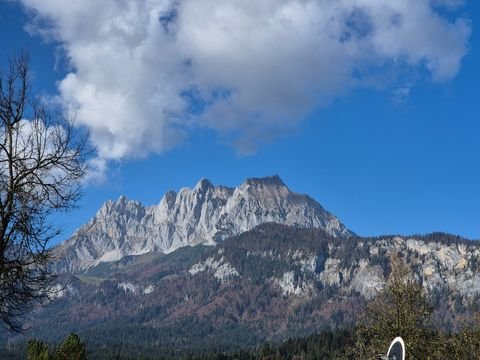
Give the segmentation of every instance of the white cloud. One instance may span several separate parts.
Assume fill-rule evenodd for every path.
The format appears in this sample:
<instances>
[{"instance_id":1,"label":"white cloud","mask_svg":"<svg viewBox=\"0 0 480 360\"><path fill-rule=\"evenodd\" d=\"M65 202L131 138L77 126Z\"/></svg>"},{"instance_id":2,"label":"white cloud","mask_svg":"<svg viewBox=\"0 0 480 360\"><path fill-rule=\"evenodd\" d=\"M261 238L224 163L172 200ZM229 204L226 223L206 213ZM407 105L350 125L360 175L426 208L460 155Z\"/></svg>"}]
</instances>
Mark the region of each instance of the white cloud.
<instances>
[{"instance_id":1,"label":"white cloud","mask_svg":"<svg viewBox=\"0 0 480 360\"><path fill-rule=\"evenodd\" d=\"M461 60L466 53L470 30L469 22L461 18L454 19L437 10L438 6L451 8L461 6L460 0L268 0L256 1L234 0L81 0L20 0L33 16L30 28L59 41L73 70L59 84L60 96L77 109L78 121L89 128L102 160L140 157L153 152L160 153L176 145L196 127L209 127L245 151L251 151L258 144L289 132L311 111L358 86L365 86L386 76L393 78L398 70L423 73L426 69L436 82L451 79L458 72Z\"/></svg>"},{"instance_id":2,"label":"white cloud","mask_svg":"<svg viewBox=\"0 0 480 360\"><path fill-rule=\"evenodd\" d=\"M431 0L432 4L435 6L440 7L444 7L450 9L455 9L460 7L464 5L466 1L467 0Z\"/></svg>"}]
</instances>

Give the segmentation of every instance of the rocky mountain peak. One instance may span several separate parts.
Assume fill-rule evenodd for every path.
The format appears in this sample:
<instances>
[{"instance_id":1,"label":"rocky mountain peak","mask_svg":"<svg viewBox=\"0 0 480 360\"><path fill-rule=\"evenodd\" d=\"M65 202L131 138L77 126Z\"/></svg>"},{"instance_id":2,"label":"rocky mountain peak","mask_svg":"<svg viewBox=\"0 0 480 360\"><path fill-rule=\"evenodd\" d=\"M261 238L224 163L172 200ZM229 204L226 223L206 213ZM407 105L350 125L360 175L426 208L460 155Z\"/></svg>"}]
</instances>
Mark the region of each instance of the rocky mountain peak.
<instances>
[{"instance_id":1,"label":"rocky mountain peak","mask_svg":"<svg viewBox=\"0 0 480 360\"><path fill-rule=\"evenodd\" d=\"M196 189L200 190L205 191L211 188L215 188L214 187L210 181L211 180L205 179L207 178L203 178L199 180L194 189Z\"/></svg>"},{"instance_id":2,"label":"rocky mountain peak","mask_svg":"<svg viewBox=\"0 0 480 360\"><path fill-rule=\"evenodd\" d=\"M122 196L121 194L116 202L119 204L128 202L128 198L124 195L122 193Z\"/></svg>"},{"instance_id":3,"label":"rocky mountain peak","mask_svg":"<svg viewBox=\"0 0 480 360\"><path fill-rule=\"evenodd\" d=\"M257 186L264 187L262 186L283 187L287 187L280 177L277 175L271 175L273 176L269 176L260 178L248 178L245 182L244 184L251 186Z\"/></svg>"},{"instance_id":4,"label":"rocky mountain peak","mask_svg":"<svg viewBox=\"0 0 480 360\"><path fill-rule=\"evenodd\" d=\"M321 228L334 237L347 237L353 234L337 218L308 196L291 192L278 175L261 178L250 178L237 188L214 186L208 179L202 179L192 188L183 188L177 193L173 191L167 192L158 205L147 206L122 196L116 201L107 201L89 223L75 232L72 238L57 248L64 255L57 267L58 271L82 271L101 262L117 260L128 255L138 255L153 251L168 253L180 247L202 243L214 244L227 238L249 230L263 223L270 222L296 226L302 228Z\"/></svg>"},{"instance_id":5,"label":"rocky mountain peak","mask_svg":"<svg viewBox=\"0 0 480 360\"><path fill-rule=\"evenodd\" d=\"M97 213L96 216L97 219L103 219L108 217L115 216L130 214L135 214L143 211L144 207L139 201L129 200L125 195L121 195L116 201L108 200L103 204Z\"/></svg>"},{"instance_id":6,"label":"rocky mountain peak","mask_svg":"<svg viewBox=\"0 0 480 360\"><path fill-rule=\"evenodd\" d=\"M174 205L176 200L177 194L175 191L169 190L171 191L167 191L161 201L159 206L162 207L172 208Z\"/></svg>"}]
</instances>

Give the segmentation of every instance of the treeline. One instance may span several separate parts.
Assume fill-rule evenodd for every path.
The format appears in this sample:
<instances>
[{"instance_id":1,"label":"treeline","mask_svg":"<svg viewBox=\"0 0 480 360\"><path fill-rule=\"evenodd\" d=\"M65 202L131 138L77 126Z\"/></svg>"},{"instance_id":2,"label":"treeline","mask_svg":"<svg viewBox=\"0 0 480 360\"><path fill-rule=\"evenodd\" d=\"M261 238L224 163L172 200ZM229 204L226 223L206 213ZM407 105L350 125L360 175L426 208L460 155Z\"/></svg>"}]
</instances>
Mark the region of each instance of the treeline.
<instances>
[{"instance_id":1,"label":"treeline","mask_svg":"<svg viewBox=\"0 0 480 360\"><path fill-rule=\"evenodd\" d=\"M137 359L148 359L165 360L169 359L192 360L248 360L307 359L334 359L340 356L351 334L345 330L336 331L325 331L307 337L295 338L290 339L280 344L267 343L249 350L229 351L220 351L211 349L185 350L160 348L154 349L137 348L126 346L119 342L115 346L98 348L92 347L86 349L84 344L76 334L71 334L59 347L53 347L39 340L30 340L26 346L18 346L14 349L0 351L0 359L54 360L115 359L130 360Z\"/></svg>"},{"instance_id":2,"label":"treeline","mask_svg":"<svg viewBox=\"0 0 480 360\"><path fill-rule=\"evenodd\" d=\"M349 331L343 330L337 330L333 331L326 331L306 337L290 339L280 345L276 344L265 344L253 350L247 351L240 351L232 353L219 353L212 352L199 356L194 357L195 360L266 360L301 359L307 360L322 359L328 360L338 358L342 353L351 335Z\"/></svg>"},{"instance_id":3,"label":"treeline","mask_svg":"<svg viewBox=\"0 0 480 360\"><path fill-rule=\"evenodd\" d=\"M26 344L24 343L17 344L0 350L0 359L4 359L15 360L19 359L36 360L87 360L87 355L85 343L81 341L79 336L73 333L68 336L57 346L52 346L43 341L35 339L29 340Z\"/></svg>"},{"instance_id":4,"label":"treeline","mask_svg":"<svg viewBox=\"0 0 480 360\"><path fill-rule=\"evenodd\" d=\"M57 347L51 351L47 343L35 339L29 341L27 344L27 360L86 360L86 348L84 343L80 339L78 335L72 333Z\"/></svg>"}]
</instances>

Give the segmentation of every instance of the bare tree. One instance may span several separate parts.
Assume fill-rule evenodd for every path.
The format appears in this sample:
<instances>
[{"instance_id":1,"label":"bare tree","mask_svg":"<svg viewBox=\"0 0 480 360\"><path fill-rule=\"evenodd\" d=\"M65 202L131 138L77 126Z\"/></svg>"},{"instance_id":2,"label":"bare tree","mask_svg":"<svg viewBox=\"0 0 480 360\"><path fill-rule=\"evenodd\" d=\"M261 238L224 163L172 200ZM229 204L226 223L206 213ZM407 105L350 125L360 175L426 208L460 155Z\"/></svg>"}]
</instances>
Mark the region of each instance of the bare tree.
<instances>
[{"instance_id":1,"label":"bare tree","mask_svg":"<svg viewBox=\"0 0 480 360\"><path fill-rule=\"evenodd\" d=\"M49 266L52 255L49 249L49 242L60 233L60 228L52 222L52 214L59 211L66 211L74 208L81 194L81 182L86 170L85 162L87 154L86 137L73 129L73 125L56 106L49 106L35 98L31 93L31 75L28 55L24 52L11 58L6 69L0 70L0 323L12 331L21 331L23 318L35 301L42 301L46 299L50 285L54 278Z\"/></svg>"}]
</instances>

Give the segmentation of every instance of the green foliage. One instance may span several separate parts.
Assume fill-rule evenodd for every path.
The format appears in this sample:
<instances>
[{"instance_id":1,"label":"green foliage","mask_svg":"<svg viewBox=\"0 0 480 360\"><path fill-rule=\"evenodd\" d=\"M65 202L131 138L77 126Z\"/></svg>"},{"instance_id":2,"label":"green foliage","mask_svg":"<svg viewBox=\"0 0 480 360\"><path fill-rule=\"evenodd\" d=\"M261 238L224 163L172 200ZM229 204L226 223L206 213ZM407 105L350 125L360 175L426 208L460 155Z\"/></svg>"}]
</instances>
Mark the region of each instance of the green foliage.
<instances>
[{"instance_id":1,"label":"green foliage","mask_svg":"<svg viewBox=\"0 0 480 360\"><path fill-rule=\"evenodd\" d=\"M464 325L463 329L449 339L447 352L451 354L454 359L480 359L480 316L477 314L474 318L473 324L468 325Z\"/></svg>"},{"instance_id":2,"label":"green foliage","mask_svg":"<svg viewBox=\"0 0 480 360\"><path fill-rule=\"evenodd\" d=\"M361 324L357 327L352 346L345 352L346 358L350 358L355 354L361 358L367 359L374 358L380 352L386 352L391 341L397 336L401 336L405 342L407 359L428 359L427 354L439 347L439 340L436 332L432 331L430 327L430 318L432 311L425 292L421 285L410 276L409 269L398 260L392 263L392 273L382 293L378 296L367 306L364 318Z\"/></svg>"},{"instance_id":3,"label":"green foliage","mask_svg":"<svg viewBox=\"0 0 480 360\"><path fill-rule=\"evenodd\" d=\"M80 337L76 334L72 333L58 346L53 355L49 351L49 346L44 342L35 339L28 341L26 348L27 360L86 360L86 349L85 344L81 342ZM15 353L11 356L17 358Z\"/></svg>"},{"instance_id":4,"label":"green foliage","mask_svg":"<svg viewBox=\"0 0 480 360\"><path fill-rule=\"evenodd\" d=\"M445 360L461 360L480 359L480 317L476 316L472 324L464 324L461 331L453 334L434 330L431 320L433 309L430 304L433 298L433 304L438 305L438 298L442 292L432 292L430 299L422 287L413 277L406 265L397 260L392 262L392 273L382 293L367 305L363 320L357 326L350 340L350 344L345 349L341 357L343 359L359 358L364 359L376 359L379 353L385 353L391 341L397 336L401 336L405 342L406 354L406 359ZM454 307L464 306L457 298L453 303Z\"/></svg>"},{"instance_id":5,"label":"green foliage","mask_svg":"<svg viewBox=\"0 0 480 360\"><path fill-rule=\"evenodd\" d=\"M33 339L35 340L30 340L27 345L27 360L49 360L50 356L49 353L49 349L47 344L41 341L37 340Z\"/></svg>"},{"instance_id":6,"label":"green foliage","mask_svg":"<svg viewBox=\"0 0 480 360\"><path fill-rule=\"evenodd\" d=\"M77 334L71 333L57 349L54 356L54 360L86 360L86 351L85 344L81 342L80 338Z\"/></svg>"}]
</instances>

